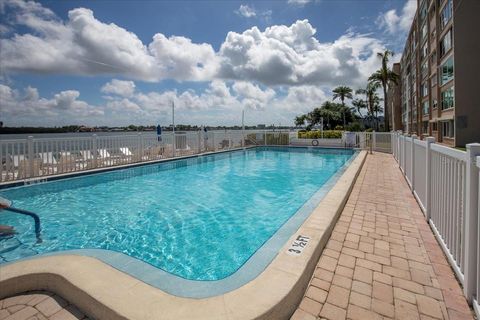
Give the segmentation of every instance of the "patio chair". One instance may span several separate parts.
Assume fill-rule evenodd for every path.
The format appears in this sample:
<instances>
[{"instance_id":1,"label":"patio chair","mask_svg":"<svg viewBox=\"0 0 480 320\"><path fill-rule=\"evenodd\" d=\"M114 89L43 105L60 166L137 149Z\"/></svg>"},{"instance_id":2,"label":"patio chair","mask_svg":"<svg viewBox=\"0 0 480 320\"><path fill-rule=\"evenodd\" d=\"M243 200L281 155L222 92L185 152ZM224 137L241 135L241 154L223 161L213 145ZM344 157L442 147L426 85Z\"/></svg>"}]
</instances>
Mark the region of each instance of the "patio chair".
<instances>
[{"instance_id":1,"label":"patio chair","mask_svg":"<svg viewBox=\"0 0 480 320\"><path fill-rule=\"evenodd\" d=\"M30 167L31 164L29 160L28 162L25 158L19 162L17 169L17 179L21 179L37 177L42 175L41 164L42 164L41 159L33 159L33 165L34 166ZM33 169L33 172L30 170Z\"/></svg>"},{"instance_id":2,"label":"patio chair","mask_svg":"<svg viewBox=\"0 0 480 320\"><path fill-rule=\"evenodd\" d=\"M60 158L57 164L57 168L56 173L63 173L72 172L76 171L76 160L75 156L71 155L72 154L63 153Z\"/></svg>"},{"instance_id":3,"label":"patio chair","mask_svg":"<svg viewBox=\"0 0 480 320\"><path fill-rule=\"evenodd\" d=\"M44 153L39 153L39 156L42 162L42 166L44 171L46 171L47 174L51 174L55 173L57 162L56 158L54 156L53 152L42 152Z\"/></svg>"}]
</instances>

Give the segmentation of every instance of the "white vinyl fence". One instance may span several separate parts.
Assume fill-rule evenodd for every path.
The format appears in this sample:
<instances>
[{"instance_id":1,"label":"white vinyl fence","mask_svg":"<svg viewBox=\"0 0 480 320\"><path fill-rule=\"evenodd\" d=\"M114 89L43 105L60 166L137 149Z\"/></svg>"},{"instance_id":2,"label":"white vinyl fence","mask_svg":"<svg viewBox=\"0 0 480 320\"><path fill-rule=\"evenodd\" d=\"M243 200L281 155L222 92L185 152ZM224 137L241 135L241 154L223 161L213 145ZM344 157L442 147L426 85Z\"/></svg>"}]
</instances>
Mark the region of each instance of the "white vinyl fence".
<instances>
[{"instance_id":1,"label":"white vinyl fence","mask_svg":"<svg viewBox=\"0 0 480 320\"><path fill-rule=\"evenodd\" d=\"M134 133L130 135L102 136L93 135L89 136L57 138L38 138L30 137L26 139L6 140L0 140L0 182L3 182L45 177L51 175L69 173L92 169L142 162L152 161L181 156L185 156L208 152L214 152L258 145L289 145L289 132L259 130L226 130L224 131L212 131L176 132L174 137L172 132L164 132L159 139L156 134Z\"/></svg>"},{"instance_id":2,"label":"white vinyl fence","mask_svg":"<svg viewBox=\"0 0 480 320\"><path fill-rule=\"evenodd\" d=\"M415 136L408 137L399 133L392 133L392 151L414 195L417 199L432 229L464 289L464 293L468 301L473 304L475 311L479 315L478 299L480 295L480 275L478 258L480 258L480 245L478 217L480 215L479 204L480 143L468 144L466 152L434 143L434 137L429 137L422 141Z\"/></svg>"}]
</instances>

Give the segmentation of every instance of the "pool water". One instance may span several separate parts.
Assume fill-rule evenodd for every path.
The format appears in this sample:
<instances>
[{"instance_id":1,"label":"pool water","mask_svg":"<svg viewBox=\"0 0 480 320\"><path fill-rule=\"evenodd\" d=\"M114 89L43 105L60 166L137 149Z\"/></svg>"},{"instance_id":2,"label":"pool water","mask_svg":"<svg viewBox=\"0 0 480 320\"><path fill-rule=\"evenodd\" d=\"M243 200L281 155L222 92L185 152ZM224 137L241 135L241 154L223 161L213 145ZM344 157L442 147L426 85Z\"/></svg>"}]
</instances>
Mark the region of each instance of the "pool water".
<instances>
[{"instance_id":1,"label":"pool water","mask_svg":"<svg viewBox=\"0 0 480 320\"><path fill-rule=\"evenodd\" d=\"M42 243L36 243L33 218L5 211L0 211L0 224L13 225L19 233L15 237L0 240L0 264L39 254L74 249L105 249L120 252L141 260L170 273L190 280L220 280L234 273L345 164L355 153L351 150L339 150L273 147L251 149L193 158L108 172L1 190L0 196L13 200L15 207L33 211L39 215L42 223Z\"/></svg>"}]
</instances>

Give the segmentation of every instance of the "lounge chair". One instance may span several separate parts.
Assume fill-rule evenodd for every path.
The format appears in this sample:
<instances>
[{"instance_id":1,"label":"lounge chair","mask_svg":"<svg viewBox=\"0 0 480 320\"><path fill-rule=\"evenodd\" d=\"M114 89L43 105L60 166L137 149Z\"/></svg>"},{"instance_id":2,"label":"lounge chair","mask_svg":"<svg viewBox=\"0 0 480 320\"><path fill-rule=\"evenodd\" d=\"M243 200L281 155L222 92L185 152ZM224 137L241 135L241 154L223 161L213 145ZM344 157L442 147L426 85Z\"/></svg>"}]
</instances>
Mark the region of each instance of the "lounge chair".
<instances>
[{"instance_id":1,"label":"lounge chair","mask_svg":"<svg viewBox=\"0 0 480 320\"><path fill-rule=\"evenodd\" d=\"M24 159L19 162L17 169L17 179L22 179L27 178L38 177L42 175L41 165L42 165L41 159L33 159L33 165L34 166L30 167L31 164L29 160ZM30 170L33 169L33 172Z\"/></svg>"},{"instance_id":2,"label":"lounge chair","mask_svg":"<svg viewBox=\"0 0 480 320\"><path fill-rule=\"evenodd\" d=\"M63 173L72 172L76 171L76 157L68 153L63 153L60 158L57 164L57 169L56 173Z\"/></svg>"},{"instance_id":3,"label":"lounge chair","mask_svg":"<svg viewBox=\"0 0 480 320\"><path fill-rule=\"evenodd\" d=\"M57 161L55 157L54 156L53 152L46 152L42 153L39 153L39 156L42 162L44 172L45 170L47 174L51 174L55 173L55 169L57 164Z\"/></svg>"}]
</instances>

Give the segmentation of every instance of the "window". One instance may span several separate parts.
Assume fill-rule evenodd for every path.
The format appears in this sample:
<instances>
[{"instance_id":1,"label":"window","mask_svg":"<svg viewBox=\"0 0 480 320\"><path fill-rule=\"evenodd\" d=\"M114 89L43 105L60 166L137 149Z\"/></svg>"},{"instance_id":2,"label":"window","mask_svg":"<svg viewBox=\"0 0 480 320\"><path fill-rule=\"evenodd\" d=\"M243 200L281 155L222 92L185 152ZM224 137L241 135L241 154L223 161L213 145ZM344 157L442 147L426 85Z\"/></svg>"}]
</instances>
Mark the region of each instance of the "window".
<instances>
[{"instance_id":1,"label":"window","mask_svg":"<svg viewBox=\"0 0 480 320\"><path fill-rule=\"evenodd\" d=\"M437 131L437 122L432 122L432 131Z\"/></svg>"},{"instance_id":2,"label":"window","mask_svg":"<svg viewBox=\"0 0 480 320\"><path fill-rule=\"evenodd\" d=\"M452 16L452 0L448 0L446 4L440 14L440 24L442 29L447 25L450 20Z\"/></svg>"},{"instance_id":3,"label":"window","mask_svg":"<svg viewBox=\"0 0 480 320\"><path fill-rule=\"evenodd\" d=\"M421 66L421 71L422 79L424 79L428 74L428 61L425 61Z\"/></svg>"},{"instance_id":4,"label":"window","mask_svg":"<svg viewBox=\"0 0 480 320\"><path fill-rule=\"evenodd\" d=\"M420 60L422 61L424 58L428 56L428 42L426 42L423 46L421 52Z\"/></svg>"},{"instance_id":5,"label":"window","mask_svg":"<svg viewBox=\"0 0 480 320\"><path fill-rule=\"evenodd\" d=\"M422 108L423 112L423 115L428 115L429 113L429 103L430 102L426 101L424 102L423 103Z\"/></svg>"},{"instance_id":6,"label":"window","mask_svg":"<svg viewBox=\"0 0 480 320\"><path fill-rule=\"evenodd\" d=\"M449 109L454 107L454 87L452 87L446 90L441 93L441 106L442 110L444 110Z\"/></svg>"},{"instance_id":7,"label":"window","mask_svg":"<svg viewBox=\"0 0 480 320\"><path fill-rule=\"evenodd\" d=\"M454 78L454 72L453 57L451 57L440 67L440 71L439 78L440 85L443 85Z\"/></svg>"},{"instance_id":8,"label":"window","mask_svg":"<svg viewBox=\"0 0 480 320\"><path fill-rule=\"evenodd\" d=\"M422 41L425 40L427 36L428 30L427 23L424 23L421 29L421 35L420 42L424 42Z\"/></svg>"},{"instance_id":9,"label":"window","mask_svg":"<svg viewBox=\"0 0 480 320\"><path fill-rule=\"evenodd\" d=\"M428 88L428 84L426 82L422 84L421 87L421 91L422 97L423 97L427 96L429 92Z\"/></svg>"},{"instance_id":10,"label":"window","mask_svg":"<svg viewBox=\"0 0 480 320\"><path fill-rule=\"evenodd\" d=\"M452 120L448 120L450 121L443 121L441 122L442 128L442 136L444 137L453 138L454 136L454 121Z\"/></svg>"},{"instance_id":11,"label":"window","mask_svg":"<svg viewBox=\"0 0 480 320\"><path fill-rule=\"evenodd\" d=\"M452 32L451 28L445 35L440 42L440 57L441 57L451 49L452 45Z\"/></svg>"},{"instance_id":12,"label":"window","mask_svg":"<svg viewBox=\"0 0 480 320\"><path fill-rule=\"evenodd\" d=\"M424 121L423 123L422 121L422 132L423 134L427 134L429 133L428 130L428 121Z\"/></svg>"},{"instance_id":13,"label":"window","mask_svg":"<svg viewBox=\"0 0 480 320\"><path fill-rule=\"evenodd\" d=\"M423 21L425 18L427 14L427 8L426 1L423 1L423 2L419 11L420 20Z\"/></svg>"}]
</instances>

